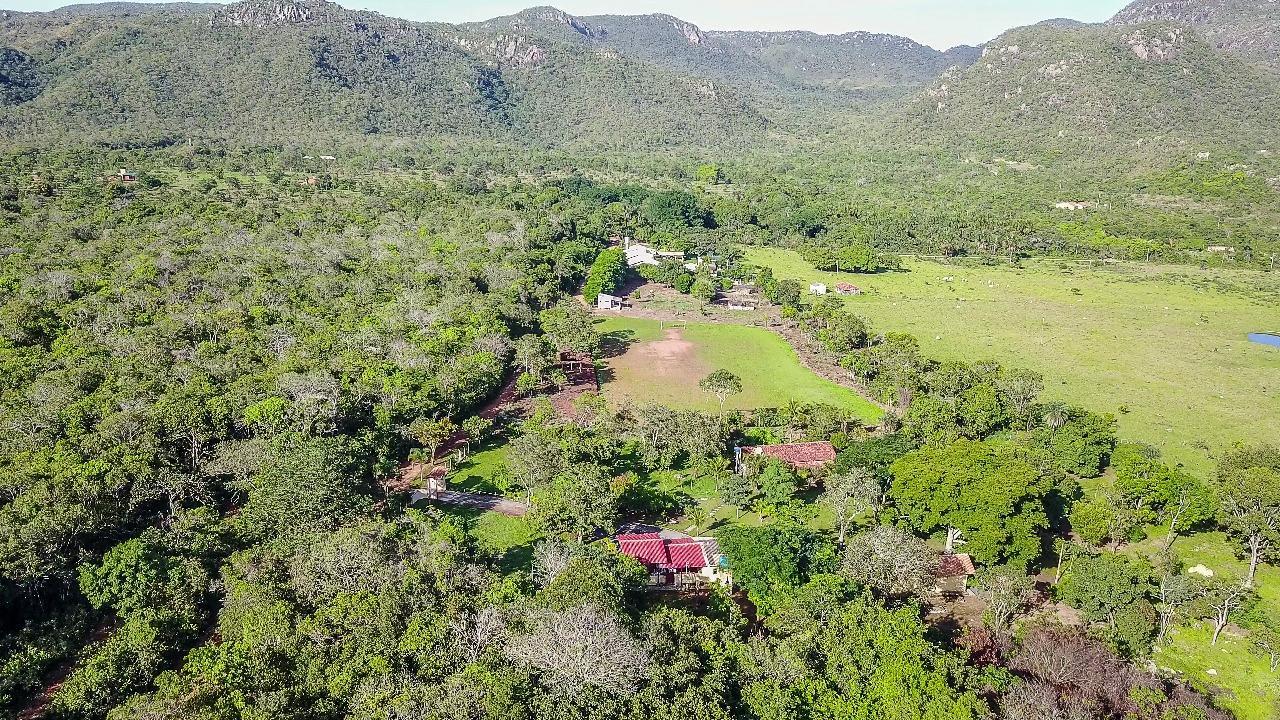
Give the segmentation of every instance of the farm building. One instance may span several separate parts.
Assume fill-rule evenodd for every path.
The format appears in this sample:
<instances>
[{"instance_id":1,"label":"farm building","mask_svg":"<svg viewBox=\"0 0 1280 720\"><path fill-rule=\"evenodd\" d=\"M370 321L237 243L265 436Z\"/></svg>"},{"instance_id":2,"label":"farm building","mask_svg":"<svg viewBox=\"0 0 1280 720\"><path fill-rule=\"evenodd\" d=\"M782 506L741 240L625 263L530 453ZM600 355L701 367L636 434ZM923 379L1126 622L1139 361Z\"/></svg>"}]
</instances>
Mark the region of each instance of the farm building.
<instances>
[{"instance_id":1,"label":"farm building","mask_svg":"<svg viewBox=\"0 0 1280 720\"><path fill-rule=\"evenodd\" d=\"M125 183L134 182L137 180L137 176L135 172L122 167L116 174L115 178L120 181Z\"/></svg>"},{"instance_id":2,"label":"farm building","mask_svg":"<svg viewBox=\"0 0 1280 720\"><path fill-rule=\"evenodd\" d=\"M968 579L976 574L976 568L970 555L966 554L943 554L939 559L934 592L941 595L962 595L968 593Z\"/></svg>"},{"instance_id":3,"label":"farm building","mask_svg":"<svg viewBox=\"0 0 1280 720\"><path fill-rule=\"evenodd\" d=\"M427 483L425 488L425 497L429 499L438 499L441 493L447 491L447 480L448 468L443 465L438 465L431 468L427 476Z\"/></svg>"},{"instance_id":4,"label":"farm building","mask_svg":"<svg viewBox=\"0 0 1280 720\"><path fill-rule=\"evenodd\" d=\"M822 283L814 283L810 285L809 290L810 294L817 295L826 295L828 291L827 285Z\"/></svg>"},{"instance_id":5,"label":"farm building","mask_svg":"<svg viewBox=\"0 0 1280 720\"><path fill-rule=\"evenodd\" d=\"M859 287L848 283L838 283L835 287L837 293L844 295L860 295L862 292Z\"/></svg>"},{"instance_id":6,"label":"farm building","mask_svg":"<svg viewBox=\"0 0 1280 720\"><path fill-rule=\"evenodd\" d=\"M635 241L629 238L623 238L622 241L628 267L634 268L643 265L649 265L656 266L669 259L683 260L685 256L684 252L666 251L660 251Z\"/></svg>"},{"instance_id":7,"label":"farm building","mask_svg":"<svg viewBox=\"0 0 1280 720\"><path fill-rule=\"evenodd\" d=\"M712 583L728 584L732 582L726 560L714 538L694 538L677 533L663 532L662 533L620 534L615 537L620 552L639 561L650 573L649 585L654 587L693 588Z\"/></svg>"},{"instance_id":8,"label":"farm building","mask_svg":"<svg viewBox=\"0 0 1280 720\"><path fill-rule=\"evenodd\" d=\"M597 298L596 306L598 309L611 310L622 309L625 305L624 300L619 297L603 293L600 293Z\"/></svg>"},{"instance_id":9,"label":"farm building","mask_svg":"<svg viewBox=\"0 0 1280 720\"><path fill-rule=\"evenodd\" d=\"M742 447L735 448L735 461L738 471L742 472L744 468L743 458L747 455L761 456L779 460L797 470L817 470L836 460L836 452L832 444L826 441Z\"/></svg>"}]
</instances>

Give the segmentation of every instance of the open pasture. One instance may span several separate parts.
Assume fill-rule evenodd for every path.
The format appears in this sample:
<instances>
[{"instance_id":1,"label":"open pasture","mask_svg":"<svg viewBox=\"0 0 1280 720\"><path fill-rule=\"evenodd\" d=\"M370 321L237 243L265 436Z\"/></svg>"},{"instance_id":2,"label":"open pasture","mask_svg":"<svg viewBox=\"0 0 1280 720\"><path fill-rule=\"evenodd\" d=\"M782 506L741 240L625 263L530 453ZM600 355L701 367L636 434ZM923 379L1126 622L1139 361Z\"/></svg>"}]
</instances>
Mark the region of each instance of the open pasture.
<instances>
[{"instance_id":1,"label":"open pasture","mask_svg":"<svg viewBox=\"0 0 1280 720\"><path fill-rule=\"evenodd\" d=\"M862 288L864 294L846 299L851 308L871 321L878 331L906 331L918 337L927 355L971 361L989 359L1037 370L1046 377L1046 396L1117 415L1122 437L1150 443L1194 471L1208 472L1213 465L1210 453L1239 441L1280 443L1280 349L1248 341L1249 333L1280 329L1280 276L1255 272L1121 264L1099 266L1053 261L1029 261L1022 267L906 260L906 272L867 276L818 272L791 251L750 247L748 261L772 268L777 276L809 282L853 282Z\"/></svg>"},{"instance_id":2,"label":"open pasture","mask_svg":"<svg viewBox=\"0 0 1280 720\"><path fill-rule=\"evenodd\" d=\"M698 386L699 381L716 369L726 369L742 378L743 392L728 399L726 409L747 409L782 406L789 402L822 403L848 408L861 420L874 423L881 415L879 408L855 392L825 380L803 366L787 342L769 330L741 325L696 323L665 326L654 320L613 317L603 320L597 327L609 336L607 357L602 358L600 378L603 392L613 402L629 400L639 404L660 404L672 407L714 411L720 407L715 397Z\"/></svg>"}]
</instances>

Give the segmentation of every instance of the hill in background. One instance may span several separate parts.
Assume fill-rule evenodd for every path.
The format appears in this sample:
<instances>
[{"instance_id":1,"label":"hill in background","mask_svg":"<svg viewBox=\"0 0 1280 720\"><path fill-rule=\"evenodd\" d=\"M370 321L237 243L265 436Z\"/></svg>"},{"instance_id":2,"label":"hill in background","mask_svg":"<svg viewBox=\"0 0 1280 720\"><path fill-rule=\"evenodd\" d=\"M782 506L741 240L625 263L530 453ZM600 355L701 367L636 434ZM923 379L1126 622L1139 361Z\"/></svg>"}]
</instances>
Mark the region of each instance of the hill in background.
<instances>
[{"instance_id":1,"label":"hill in background","mask_svg":"<svg viewBox=\"0 0 1280 720\"><path fill-rule=\"evenodd\" d=\"M1012 31L989 43L979 60L969 68L947 72L912 101L902 118L904 138L930 138L952 146L1041 153L1077 153L1123 157L1182 154L1186 148L1256 152L1277 150L1274 119L1280 112L1280 87L1274 74L1219 51L1190 28L1168 21L1131 26L1042 24Z\"/></svg>"},{"instance_id":2,"label":"hill in background","mask_svg":"<svg viewBox=\"0 0 1280 720\"><path fill-rule=\"evenodd\" d=\"M312 137L456 138L579 150L777 150L805 146L829 152L850 148L921 146L958 156L973 151L1101 159L1166 158L1171 149L1203 148L1253 154L1272 151L1278 90L1275 3L1238 0L1193 3L1138 1L1104 25L1058 19L1010 31L981 48L961 47L942 52L901 37L858 32L839 34L708 31L668 15L576 17L547 6L465 25L409 22L320 0L247 0L233 5L116 3L73 6L49 13L0 14L0 132L16 143L43 143L54 140L164 143L196 135L252 143L296 143Z\"/></svg>"},{"instance_id":3,"label":"hill in background","mask_svg":"<svg viewBox=\"0 0 1280 720\"><path fill-rule=\"evenodd\" d=\"M1114 25L1130 25L1154 22L1171 22L1190 26L1203 35L1214 47L1246 59L1260 62L1274 69L1280 69L1280 4L1271 0L1137 0L1119 13L1110 22Z\"/></svg>"},{"instance_id":4,"label":"hill in background","mask_svg":"<svg viewBox=\"0 0 1280 720\"><path fill-rule=\"evenodd\" d=\"M904 93L927 82L951 66L969 64L978 56L978 48L963 47L944 53L899 36L858 32L827 36L811 32L761 32L705 31L693 24L668 15L622 16L618 15L574 17L550 7L539 7L506 17L463 26L468 31L486 33L533 33L632 57L675 72L732 83L753 91L809 96L816 100L846 101L851 97L867 97L873 91L883 96Z\"/></svg>"}]
</instances>

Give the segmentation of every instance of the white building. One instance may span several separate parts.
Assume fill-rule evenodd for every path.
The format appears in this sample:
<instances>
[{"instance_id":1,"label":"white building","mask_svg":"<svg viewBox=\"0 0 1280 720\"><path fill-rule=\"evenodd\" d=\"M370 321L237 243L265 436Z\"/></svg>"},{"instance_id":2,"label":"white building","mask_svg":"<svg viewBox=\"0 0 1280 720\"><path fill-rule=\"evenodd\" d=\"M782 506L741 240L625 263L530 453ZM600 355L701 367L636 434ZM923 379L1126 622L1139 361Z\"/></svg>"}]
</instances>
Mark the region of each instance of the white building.
<instances>
[{"instance_id":1,"label":"white building","mask_svg":"<svg viewBox=\"0 0 1280 720\"><path fill-rule=\"evenodd\" d=\"M608 310L623 309L624 303L622 298L603 293L598 295L596 307L599 309Z\"/></svg>"},{"instance_id":2,"label":"white building","mask_svg":"<svg viewBox=\"0 0 1280 720\"><path fill-rule=\"evenodd\" d=\"M820 283L814 283L810 285L809 292L814 295L826 295L828 291L827 285Z\"/></svg>"},{"instance_id":3,"label":"white building","mask_svg":"<svg viewBox=\"0 0 1280 720\"><path fill-rule=\"evenodd\" d=\"M681 252L664 252L635 241L630 238L623 238L623 245L628 267L634 268L641 265L649 265L656 266L668 259L684 260L685 254Z\"/></svg>"}]
</instances>

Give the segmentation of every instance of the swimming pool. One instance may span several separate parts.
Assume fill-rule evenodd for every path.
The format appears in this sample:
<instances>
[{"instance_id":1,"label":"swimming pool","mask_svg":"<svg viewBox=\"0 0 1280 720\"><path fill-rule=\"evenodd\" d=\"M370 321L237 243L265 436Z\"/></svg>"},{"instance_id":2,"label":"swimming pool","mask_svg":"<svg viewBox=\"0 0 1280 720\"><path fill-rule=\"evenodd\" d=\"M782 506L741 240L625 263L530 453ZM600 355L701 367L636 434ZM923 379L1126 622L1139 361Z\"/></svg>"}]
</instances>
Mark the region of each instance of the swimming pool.
<instances>
[{"instance_id":1,"label":"swimming pool","mask_svg":"<svg viewBox=\"0 0 1280 720\"><path fill-rule=\"evenodd\" d=\"M1252 333L1248 336L1250 341L1271 346L1280 347L1280 333Z\"/></svg>"}]
</instances>

